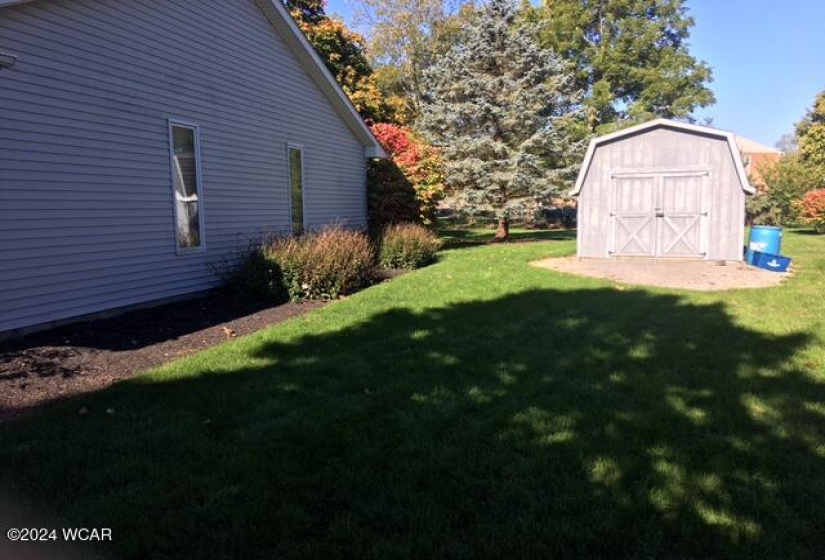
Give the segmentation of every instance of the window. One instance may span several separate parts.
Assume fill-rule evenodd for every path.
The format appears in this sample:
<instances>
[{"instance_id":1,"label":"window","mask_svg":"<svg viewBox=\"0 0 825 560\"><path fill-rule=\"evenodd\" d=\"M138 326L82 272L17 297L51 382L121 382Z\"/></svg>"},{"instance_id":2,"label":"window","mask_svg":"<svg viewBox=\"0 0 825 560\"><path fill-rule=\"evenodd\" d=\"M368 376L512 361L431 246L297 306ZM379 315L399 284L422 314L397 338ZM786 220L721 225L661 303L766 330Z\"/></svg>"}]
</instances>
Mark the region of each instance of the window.
<instances>
[{"instance_id":1,"label":"window","mask_svg":"<svg viewBox=\"0 0 825 560\"><path fill-rule=\"evenodd\" d=\"M201 248L203 244L203 216L200 173L199 134L196 126L170 122L171 159L176 229L177 249L181 251Z\"/></svg>"},{"instance_id":2,"label":"window","mask_svg":"<svg viewBox=\"0 0 825 560\"><path fill-rule=\"evenodd\" d=\"M293 235L298 235L302 233L304 229L303 194L303 172L302 151L300 147L292 146L288 146L288 156L290 187L291 209L292 229Z\"/></svg>"}]
</instances>

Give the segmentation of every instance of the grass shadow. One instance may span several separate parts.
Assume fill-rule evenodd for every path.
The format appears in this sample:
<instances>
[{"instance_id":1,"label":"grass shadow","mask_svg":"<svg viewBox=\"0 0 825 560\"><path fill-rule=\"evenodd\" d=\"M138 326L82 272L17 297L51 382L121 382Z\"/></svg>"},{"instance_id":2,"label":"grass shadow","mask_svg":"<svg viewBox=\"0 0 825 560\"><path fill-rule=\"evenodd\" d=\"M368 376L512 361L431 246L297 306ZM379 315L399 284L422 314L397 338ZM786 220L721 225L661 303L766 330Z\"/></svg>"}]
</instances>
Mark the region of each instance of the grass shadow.
<instances>
[{"instance_id":1,"label":"grass shadow","mask_svg":"<svg viewBox=\"0 0 825 560\"><path fill-rule=\"evenodd\" d=\"M442 229L438 232L444 243L444 249L453 249L479 246L492 243L496 230L483 228L469 229L458 229ZM576 230L557 229L553 230L523 230L515 229L511 230L510 243L517 243L547 241L556 241L571 240L576 238Z\"/></svg>"},{"instance_id":2,"label":"grass shadow","mask_svg":"<svg viewBox=\"0 0 825 560\"><path fill-rule=\"evenodd\" d=\"M823 548L825 415L814 404L825 402L825 385L812 379L795 358L813 340L805 333L771 336L739 326L720 304L694 305L677 296L601 289L528 291L493 301L466 303L426 311L388 310L344 329L292 338L269 332L209 354L164 374L138 378L95 396L85 417L66 407L0 430L0 459L17 483L79 524L115 527L112 549L120 558L504 558L816 558Z\"/></svg>"},{"instance_id":3,"label":"grass shadow","mask_svg":"<svg viewBox=\"0 0 825 560\"><path fill-rule=\"evenodd\" d=\"M819 232L812 228L806 229L798 228L794 228L793 230L795 234L807 236L825 236L825 232Z\"/></svg>"}]
</instances>

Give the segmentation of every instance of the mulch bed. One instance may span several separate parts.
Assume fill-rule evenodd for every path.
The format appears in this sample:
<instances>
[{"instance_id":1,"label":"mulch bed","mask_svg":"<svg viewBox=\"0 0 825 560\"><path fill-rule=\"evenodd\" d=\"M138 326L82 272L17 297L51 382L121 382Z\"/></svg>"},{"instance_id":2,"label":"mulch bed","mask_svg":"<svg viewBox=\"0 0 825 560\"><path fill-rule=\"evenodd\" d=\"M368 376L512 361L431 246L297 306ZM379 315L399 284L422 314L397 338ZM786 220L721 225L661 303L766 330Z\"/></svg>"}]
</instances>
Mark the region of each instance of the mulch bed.
<instances>
[{"instance_id":1,"label":"mulch bed","mask_svg":"<svg viewBox=\"0 0 825 560\"><path fill-rule=\"evenodd\" d=\"M110 318L72 324L18 338L0 342L0 423L47 404L99 390L141 372L239 336L245 335L305 313L324 305L323 301L269 307L258 304L241 303L218 293L212 293L208 297L183 301L158 307L136 310Z\"/></svg>"}]
</instances>

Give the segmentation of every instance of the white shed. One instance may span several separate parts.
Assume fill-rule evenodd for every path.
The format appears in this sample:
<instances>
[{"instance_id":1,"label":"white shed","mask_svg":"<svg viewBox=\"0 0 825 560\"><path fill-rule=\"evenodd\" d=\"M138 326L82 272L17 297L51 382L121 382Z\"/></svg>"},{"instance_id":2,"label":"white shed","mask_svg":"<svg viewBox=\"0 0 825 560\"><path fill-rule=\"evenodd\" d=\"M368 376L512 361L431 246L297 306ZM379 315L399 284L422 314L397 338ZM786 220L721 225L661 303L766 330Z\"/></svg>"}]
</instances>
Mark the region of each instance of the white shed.
<instances>
[{"instance_id":1,"label":"white shed","mask_svg":"<svg viewBox=\"0 0 825 560\"><path fill-rule=\"evenodd\" d=\"M578 197L578 256L589 258L628 257L670 257L733 261L741 261L743 253L745 208L746 196L755 192L750 184L733 134L712 128L659 119L591 140L572 195Z\"/></svg>"}]
</instances>

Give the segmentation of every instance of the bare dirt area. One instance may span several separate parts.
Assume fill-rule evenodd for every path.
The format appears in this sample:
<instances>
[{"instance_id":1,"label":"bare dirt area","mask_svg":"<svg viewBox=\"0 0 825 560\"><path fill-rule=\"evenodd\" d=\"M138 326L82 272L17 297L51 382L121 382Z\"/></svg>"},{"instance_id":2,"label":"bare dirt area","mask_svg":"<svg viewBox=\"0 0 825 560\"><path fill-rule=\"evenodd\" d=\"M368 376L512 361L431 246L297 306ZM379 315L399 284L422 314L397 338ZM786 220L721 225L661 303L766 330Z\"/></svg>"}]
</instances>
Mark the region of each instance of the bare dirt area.
<instances>
[{"instance_id":1,"label":"bare dirt area","mask_svg":"<svg viewBox=\"0 0 825 560\"><path fill-rule=\"evenodd\" d=\"M545 259L531 263L535 266L582 276L605 279L623 284L662 287L701 291L719 291L746 288L764 288L778 285L791 274L770 272L740 263L674 259L580 259L575 257Z\"/></svg>"},{"instance_id":2,"label":"bare dirt area","mask_svg":"<svg viewBox=\"0 0 825 560\"><path fill-rule=\"evenodd\" d=\"M188 300L158 307L132 311L115 317L68 325L18 338L0 342L0 421L8 420L40 406L98 390L143 371L237 337L245 335L306 313L325 304L320 302L271 306L242 303L216 293L204 298Z\"/></svg>"}]
</instances>

